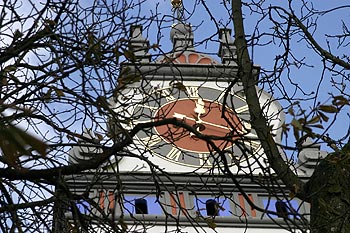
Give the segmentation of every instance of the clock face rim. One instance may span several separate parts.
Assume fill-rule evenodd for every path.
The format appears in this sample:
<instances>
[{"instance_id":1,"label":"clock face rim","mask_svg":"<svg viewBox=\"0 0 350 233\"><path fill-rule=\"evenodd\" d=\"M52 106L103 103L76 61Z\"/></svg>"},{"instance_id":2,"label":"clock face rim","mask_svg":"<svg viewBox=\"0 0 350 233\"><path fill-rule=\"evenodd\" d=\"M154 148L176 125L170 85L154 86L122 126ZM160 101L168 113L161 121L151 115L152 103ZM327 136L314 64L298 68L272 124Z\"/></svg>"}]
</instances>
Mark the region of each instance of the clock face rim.
<instances>
[{"instance_id":1,"label":"clock face rim","mask_svg":"<svg viewBox=\"0 0 350 233\"><path fill-rule=\"evenodd\" d=\"M216 161L221 155L218 154L212 151L206 152L186 151L179 149L171 143L168 142L162 139L153 127L154 132L151 136L141 137L138 132L136 135L137 140L150 152L152 157L154 155L166 161L183 166L197 168L212 168L219 165ZM237 166L237 161L240 163L250 159L245 156L243 156L239 148L234 144L227 149L232 149L232 152L225 149L225 153L224 154L226 158L231 161L228 165ZM236 113L238 119L244 122L250 121L239 116L246 113L248 110L246 102L243 96L240 96L236 93L231 92L228 96L236 98L245 103L243 107L238 107L241 109L238 113L236 108L232 108L229 106L225 107ZM156 110L147 121L155 121L154 116L164 105L184 99L189 100L194 98L189 95L185 98L176 98L174 99L170 98L164 103L157 102L157 106L147 106L151 109ZM178 89L179 92L184 91L173 86L169 86L155 89L147 93L147 96L155 95L159 97L163 90L173 90ZM167 144L170 148L166 154L158 151L151 147L159 141L160 137L162 142ZM190 152L196 155L196 159L200 161L198 164L189 163L187 160L183 161L179 161L180 151L182 157L187 156L187 152ZM242 142L245 146L250 149L249 153L254 154L261 149L261 145L256 146L252 146L251 140ZM214 90L219 93L224 93L224 91L214 87L191 85L188 86L200 89L209 89ZM211 102L217 102L222 105L221 100L223 96L222 94L215 99L202 99ZM144 102L136 106L134 112L136 108L142 109L146 107ZM208 160L211 159L216 163L214 164ZM139 121L140 120L135 120L135 126ZM237 159L236 150L238 154L239 159ZM168 97L162 96L163 100ZM151 138L154 137L154 140Z\"/></svg>"}]
</instances>

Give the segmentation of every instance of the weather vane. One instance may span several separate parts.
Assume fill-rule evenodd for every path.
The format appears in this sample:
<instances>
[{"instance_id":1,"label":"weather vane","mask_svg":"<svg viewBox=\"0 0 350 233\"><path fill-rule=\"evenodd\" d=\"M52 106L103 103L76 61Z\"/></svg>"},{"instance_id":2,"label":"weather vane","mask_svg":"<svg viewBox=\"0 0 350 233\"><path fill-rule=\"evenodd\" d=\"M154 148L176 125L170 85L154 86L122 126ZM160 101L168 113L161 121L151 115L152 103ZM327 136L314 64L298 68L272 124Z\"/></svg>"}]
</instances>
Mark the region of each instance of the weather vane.
<instances>
[{"instance_id":1,"label":"weather vane","mask_svg":"<svg viewBox=\"0 0 350 233\"><path fill-rule=\"evenodd\" d=\"M183 20L184 14L184 9L182 0L171 0L172 8L173 14L174 12L174 17L179 21L183 21L184 19ZM176 13L176 17L175 15Z\"/></svg>"}]
</instances>

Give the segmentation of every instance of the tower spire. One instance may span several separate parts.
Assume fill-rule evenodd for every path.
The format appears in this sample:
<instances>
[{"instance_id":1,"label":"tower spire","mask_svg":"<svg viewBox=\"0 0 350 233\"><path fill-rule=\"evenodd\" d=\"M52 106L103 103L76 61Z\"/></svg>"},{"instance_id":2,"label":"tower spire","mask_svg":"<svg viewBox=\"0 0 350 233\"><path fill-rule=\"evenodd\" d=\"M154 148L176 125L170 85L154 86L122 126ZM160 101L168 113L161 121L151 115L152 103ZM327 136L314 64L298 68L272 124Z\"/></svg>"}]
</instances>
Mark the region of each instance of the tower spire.
<instances>
[{"instance_id":1,"label":"tower spire","mask_svg":"<svg viewBox=\"0 0 350 233\"><path fill-rule=\"evenodd\" d=\"M181 0L171 0L173 15L174 23L171 30L170 35L171 40L173 43L173 51L175 51L194 50L193 43L193 35L191 25L185 22L184 11L183 1ZM176 20L177 22L174 21Z\"/></svg>"},{"instance_id":2,"label":"tower spire","mask_svg":"<svg viewBox=\"0 0 350 233\"><path fill-rule=\"evenodd\" d=\"M184 20L184 8L182 0L171 0L173 15L174 17L174 21L176 18L178 22L183 22Z\"/></svg>"}]
</instances>

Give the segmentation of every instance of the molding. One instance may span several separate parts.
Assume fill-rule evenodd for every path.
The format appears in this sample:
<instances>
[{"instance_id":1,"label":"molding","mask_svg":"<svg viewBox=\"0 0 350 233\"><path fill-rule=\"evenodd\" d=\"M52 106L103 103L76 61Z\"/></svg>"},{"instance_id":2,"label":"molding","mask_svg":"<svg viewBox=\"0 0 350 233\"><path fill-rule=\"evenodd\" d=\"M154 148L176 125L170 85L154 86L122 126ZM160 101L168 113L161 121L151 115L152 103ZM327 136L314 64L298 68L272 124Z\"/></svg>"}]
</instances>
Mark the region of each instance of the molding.
<instances>
[{"instance_id":1,"label":"molding","mask_svg":"<svg viewBox=\"0 0 350 233\"><path fill-rule=\"evenodd\" d=\"M97 175L93 172L86 172L78 175L66 176L65 179L69 186L76 190L83 189L81 190L86 190L87 186L86 186L89 182L94 188L114 189L118 181L122 181L124 187L128 187L130 191L134 187L136 191L153 190L149 187L154 187L154 180L161 181L160 187L170 188L166 190L175 190L175 188L179 190L183 187L191 187L196 188L200 192L204 193L207 189L209 194L217 190L225 191L229 192L238 191L231 179L225 176L216 175L214 176L203 174L187 174L169 173L165 174L139 173L121 173L117 174L113 173L101 173ZM245 191L255 193L260 193L264 194L267 193L260 183L252 183L256 180L263 183L265 179L270 181L271 177L265 177L258 176L248 177L241 175L235 175L235 177L239 182L241 186ZM285 187L281 181L275 180L276 185L281 189ZM198 189L203 186L205 182L205 189ZM173 187L175 183L177 187ZM145 187L147 189L141 189Z\"/></svg>"},{"instance_id":2,"label":"molding","mask_svg":"<svg viewBox=\"0 0 350 233\"><path fill-rule=\"evenodd\" d=\"M167 80L180 79L192 81L202 80L209 81L232 81L233 78L237 78L238 68L237 66L220 65L204 64L185 64L151 63L123 63L122 65L124 70L128 69L127 74L133 73L138 74L142 74L146 79L157 80ZM253 73L257 80L260 70L260 66L254 66Z\"/></svg>"},{"instance_id":3,"label":"molding","mask_svg":"<svg viewBox=\"0 0 350 233\"><path fill-rule=\"evenodd\" d=\"M132 215L128 214L123 216L123 221L128 225L136 224L141 223L147 223L153 226L164 226L165 223L167 227L168 226L178 226L185 227L183 226L194 227L208 227L208 223L204 219L198 220L192 217L180 216L176 216L175 219L171 217L167 216L154 215L146 214L148 215L136 214ZM217 224L218 224L217 228L223 228L227 227L234 228L257 228L264 229L277 228L275 229L287 228L288 226L284 220L280 218L272 219L264 219L247 217L247 218L232 217L228 217L216 216L215 218L211 217L205 217L205 219L212 219ZM70 213L66 213L65 216L68 219L73 219L73 215ZM115 222L119 222L119 216L114 216ZM295 220L301 224L299 225L306 224L297 220ZM113 216L109 215L109 217L111 221ZM97 225L100 222L96 222Z\"/></svg>"}]
</instances>

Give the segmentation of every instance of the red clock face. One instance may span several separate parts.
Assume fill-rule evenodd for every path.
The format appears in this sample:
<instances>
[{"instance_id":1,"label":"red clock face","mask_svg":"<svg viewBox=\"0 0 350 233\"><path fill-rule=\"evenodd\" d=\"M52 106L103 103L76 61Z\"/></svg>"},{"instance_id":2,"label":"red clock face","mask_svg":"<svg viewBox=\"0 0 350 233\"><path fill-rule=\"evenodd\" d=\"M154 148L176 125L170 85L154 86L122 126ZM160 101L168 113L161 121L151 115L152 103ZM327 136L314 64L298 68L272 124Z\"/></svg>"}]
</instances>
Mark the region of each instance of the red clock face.
<instances>
[{"instance_id":1,"label":"red clock face","mask_svg":"<svg viewBox=\"0 0 350 233\"><path fill-rule=\"evenodd\" d=\"M226 108L223 112L223 105L219 103L201 99L200 97L195 99L180 99L163 105L155 114L155 119L176 118L191 126L199 132L207 136L212 136L221 139L212 140L217 147L222 150L227 148L232 147L233 143L239 132L242 132L242 124L232 109ZM157 132L166 142L171 143L182 150L200 153L207 153L214 150L205 140L200 139L193 133L183 128L172 125L163 125L155 128ZM226 136L229 140L224 139Z\"/></svg>"},{"instance_id":2,"label":"red clock face","mask_svg":"<svg viewBox=\"0 0 350 233\"><path fill-rule=\"evenodd\" d=\"M133 125L144 122L157 121L164 119L175 118L193 128L193 132L182 127L178 127L171 124L147 128L138 132L136 136L141 144L146 147L151 154L171 162L181 165L200 168L205 167L214 167L219 166L224 162L231 166L235 166L237 162L245 160L247 156L242 153L241 147L235 144L245 145L249 150L254 151L260 146L255 144L250 140L242 141L242 135L253 135L254 131L250 131L248 122L249 120L248 107L242 93L238 90L230 93L224 98L225 94L222 90L208 87L199 86L184 86L181 88L174 88L172 87L151 89L145 96L141 104L136 105L134 109L134 116ZM210 143L199 138L192 132L199 133L210 139ZM213 143L223 153L218 153L213 147Z\"/></svg>"}]
</instances>

